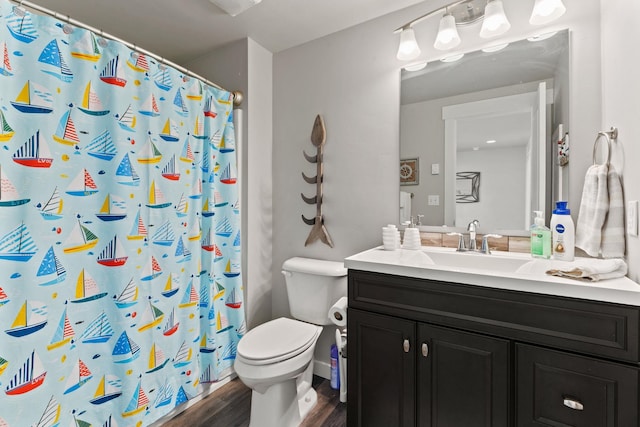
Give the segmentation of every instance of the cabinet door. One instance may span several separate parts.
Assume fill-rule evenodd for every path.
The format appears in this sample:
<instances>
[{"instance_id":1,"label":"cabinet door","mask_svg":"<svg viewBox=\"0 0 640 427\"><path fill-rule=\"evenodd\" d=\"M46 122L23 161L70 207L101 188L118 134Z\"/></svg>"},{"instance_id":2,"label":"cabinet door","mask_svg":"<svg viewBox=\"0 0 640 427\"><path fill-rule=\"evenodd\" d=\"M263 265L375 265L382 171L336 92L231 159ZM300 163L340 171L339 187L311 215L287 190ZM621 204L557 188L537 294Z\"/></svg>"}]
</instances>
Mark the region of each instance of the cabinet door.
<instances>
[{"instance_id":1,"label":"cabinet door","mask_svg":"<svg viewBox=\"0 0 640 427\"><path fill-rule=\"evenodd\" d=\"M417 403L418 425L422 427L449 427L472 426L502 427L510 425L510 341L424 324L418 324L418 367Z\"/></svg>"},{"instance_id":2,"label":"cabinet door","mask_svg":"<svg viewBox=\"0 0 640 427\"><path fill-rule=\"evenodd\" d=\"M349 427L413 427L415 423L415 322L361 311L348 308L348 387L348 406L347 419Z\"/></svg>"},{"instance_id":3,"label":"cabinet door","mask_svg":"<svg viewBox=\"0 0 640 427\"><path fill-rule=\"evenodd\" d=\"M563 427L568 426L591 427L623 427L638 426L638 368L518 343L516 347L517 367L517 426L546 426Z\"/></svg>"}]
</instances>

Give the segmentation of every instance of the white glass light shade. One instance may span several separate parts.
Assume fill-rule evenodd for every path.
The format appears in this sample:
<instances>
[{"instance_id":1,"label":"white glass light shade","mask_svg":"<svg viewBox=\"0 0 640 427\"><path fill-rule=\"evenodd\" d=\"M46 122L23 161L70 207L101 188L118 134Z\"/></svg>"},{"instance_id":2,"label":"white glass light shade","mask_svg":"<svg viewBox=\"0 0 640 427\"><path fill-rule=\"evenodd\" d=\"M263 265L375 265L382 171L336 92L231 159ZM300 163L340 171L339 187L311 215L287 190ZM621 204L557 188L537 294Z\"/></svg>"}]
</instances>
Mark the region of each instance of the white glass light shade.
<instances>
[{"instance_id":1,"label":"white glass light shade","mask_svg":"<svg viewBox=\"0 0 640 427\"><path fill-rule=\"evenodd\" d=\"M534 6L529 22L533 25L543 25L551 22L563 15L566 11L566 8L562 2L562 0L536 0Z\"/></svg>"},{"instance_id":2,"label":"white glass light shade","mask_svg":"<svg viewBox=\"0 0 640 427\"><path fill-rule=\"evenodd\" d=\"M400 42L397 54L397 59L402 60L411 60L415 59L419 56L421 52L416 40L413 28L407 28L402 30L400 37Z\"/></svg>"},{"instance_id":3,"label":"white glass light shade","mask_svg":"<svg viewBox=\"0 0 640 427\"><path fill-rule=\"evenodd\" d=\"M419 62L410 64L403 66L404 70L411 72L419 71L423 69L427 66L427 61L423 61Z\"/></svg>"},{"instance_id":4,"label":"white glass light shade","mask_svg":"<svg viewBox=\"0 0 640 427\"><path fill-rule=\"evenodd\" d=\"M457 61L463 58L465 54L463 53L458 53L460 54L456 54L445 57L440 60L442 62L448 63Z\"/></svg>"},{"instance_id":5,"label":"white glass light shade","mask_svg":"<svg viewBox=\"0 0 640 427\"><path fill-rule=\"evenodd\" d=\"M503 34L510 29L511 26L504 12L503 5L501 0L493 0L488 2L485 8L485 13L480 33L480 37L487 38L495 37Z\"/></svg>"},{"instance_id":6,"label":"white glass light shade","mask_svg":"<svg viewBox=\"0 0 640 427\"><path fill-rule=\"evenodd\" d=\"M440 19L439 29L436 40L433 47L439 50L446 50L454 48L460 44L461 40L456 27L455 18L450 14L446 14Z\"/></svg>"},{"instance_id":7,"label":"white glass light shade","mask_svg":"<svg viewBox=\"0 0 640 427\"><path fill-rule=\"evenodd\" d=\"M505 48L510 44L508 43L502 43L500 44L491 46L483 48L482 49L483 52L488 53L492 53L497 52Z\"/></svg>"}]
</instances>

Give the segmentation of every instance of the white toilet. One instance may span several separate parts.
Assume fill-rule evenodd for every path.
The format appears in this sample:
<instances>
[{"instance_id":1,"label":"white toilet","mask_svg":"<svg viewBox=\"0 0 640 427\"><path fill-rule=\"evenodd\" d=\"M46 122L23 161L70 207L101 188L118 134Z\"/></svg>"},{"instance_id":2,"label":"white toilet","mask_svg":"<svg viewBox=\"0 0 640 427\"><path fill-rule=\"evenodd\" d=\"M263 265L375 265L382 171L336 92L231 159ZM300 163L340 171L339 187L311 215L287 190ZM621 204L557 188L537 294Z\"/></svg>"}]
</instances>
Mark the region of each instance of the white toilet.
<instances>
[{"instance_id":1,"label":"white toilet","mask_svg":"<svg viewBox=\"0 0 640 427\"><path fill-rule=\"evenodd\" d=\"M282 269L285 279L291 314L296 320L282 317L265 323L251 330L239 341L234 368L241 381L252 389L250 427L297 427L317 402L317 392L312 388L313 358L316 342L322 331L322 326L331 323L328 317L329 308L339 299L347 294L347 271L342 262L337 262L295 257L284 261Z\"/></svg>"}]
</instances>

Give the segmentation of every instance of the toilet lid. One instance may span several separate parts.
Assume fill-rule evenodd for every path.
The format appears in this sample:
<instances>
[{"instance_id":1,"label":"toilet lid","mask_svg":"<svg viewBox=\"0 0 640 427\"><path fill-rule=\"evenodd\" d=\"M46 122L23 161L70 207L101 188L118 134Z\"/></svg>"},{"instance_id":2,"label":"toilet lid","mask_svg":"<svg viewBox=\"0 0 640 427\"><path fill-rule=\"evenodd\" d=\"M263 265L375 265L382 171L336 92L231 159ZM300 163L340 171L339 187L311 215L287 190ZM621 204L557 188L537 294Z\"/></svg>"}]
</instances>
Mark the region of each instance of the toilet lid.
<instances>
[{"instance_id":1,"label":"toilet lid","mask_svg":"<svg viewBox=\"0 0 640 427\"><path fill-rule=\"evenodd\" d=\"M273 363L294 357L309 348L315 341L321 330L318 326L303 322L282 317L265 323L249 331L239 342L237 351L240 356L257 364Z\"/></svg>"}]
</instances>

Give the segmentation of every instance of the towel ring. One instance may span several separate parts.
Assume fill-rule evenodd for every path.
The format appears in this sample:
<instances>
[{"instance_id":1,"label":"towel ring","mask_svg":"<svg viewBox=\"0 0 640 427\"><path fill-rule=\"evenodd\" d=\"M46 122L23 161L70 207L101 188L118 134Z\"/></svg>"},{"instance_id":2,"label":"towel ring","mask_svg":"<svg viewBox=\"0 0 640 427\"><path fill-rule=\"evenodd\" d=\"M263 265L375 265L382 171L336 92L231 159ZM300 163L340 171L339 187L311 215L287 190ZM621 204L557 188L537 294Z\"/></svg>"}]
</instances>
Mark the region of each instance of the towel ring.
<instances>
[{"instance_id":1,"label":"towel ring","mask_svg":"<svg viewBox=\"0 0 640 427\"><path fill-rule=\"evenodd\" d=\"M599 131L597 135L596 139L594 143L592 156L593 158L593 165L597 164L596 160L597 150L598 144L602 136L606 139L607 145L607 158L606 165L609 166L611 157L611 140L617 139L618 132L617 128L612 127L610 131Z\"/></svg>"}]
</instances>

